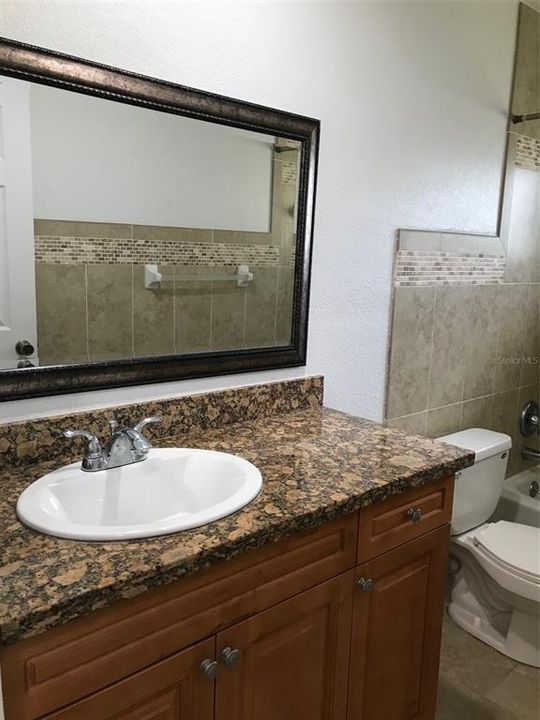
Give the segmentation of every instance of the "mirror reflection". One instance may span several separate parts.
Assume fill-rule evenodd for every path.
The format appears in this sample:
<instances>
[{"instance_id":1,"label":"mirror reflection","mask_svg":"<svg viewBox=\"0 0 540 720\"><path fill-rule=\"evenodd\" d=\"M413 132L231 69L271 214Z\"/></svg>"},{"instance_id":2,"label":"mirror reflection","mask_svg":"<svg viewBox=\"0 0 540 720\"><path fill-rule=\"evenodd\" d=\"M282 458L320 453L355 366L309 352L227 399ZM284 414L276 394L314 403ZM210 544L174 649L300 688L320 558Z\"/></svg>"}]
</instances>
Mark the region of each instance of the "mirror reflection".
<instances>
[{"instance_id":1,"label":"mirror reflection","mask_svg":"<svg viewBox=\"0 0 540 720\"><path fill-rule=\"evenodd\" d=\"M0 191L2 195L0 235L0 369L104 361L138 357L195 353L290 345L291 335L300 144L292 140L238 129L7 78L0 79L1 138Z\"/></svg>"}]
</instances>

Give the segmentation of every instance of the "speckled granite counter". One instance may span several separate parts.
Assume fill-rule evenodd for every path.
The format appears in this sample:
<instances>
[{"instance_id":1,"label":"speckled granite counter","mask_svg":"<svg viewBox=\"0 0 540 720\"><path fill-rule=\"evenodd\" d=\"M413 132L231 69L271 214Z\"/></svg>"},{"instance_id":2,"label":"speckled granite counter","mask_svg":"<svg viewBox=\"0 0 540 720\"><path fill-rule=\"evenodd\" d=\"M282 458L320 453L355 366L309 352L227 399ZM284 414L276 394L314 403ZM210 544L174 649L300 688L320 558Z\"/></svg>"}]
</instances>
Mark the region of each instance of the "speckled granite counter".
<instances>
[{"instance_id":1,"label":"speckled granite counter","mask_svg":"<svg viewBox=\"0 0 540 720\"><path fill-rule=\"evenodd\" d=\"M259 496L242 511L204 527L169 536L136 541L92 544L58 539L42 535L21 525L14 514L18 494L30 483L59 464L53 461L37 465L4 467L0 472L0 644L6 645L40 633L123 598L127 598L172 581L304 528L313 527L409 488L447 475L472 464L473 455L428 439L418 438L331 410L309 409L158 441L160 445L193 446L236 453L255 463L263 473L263 488Z\"/></svg>"}]
</instances>

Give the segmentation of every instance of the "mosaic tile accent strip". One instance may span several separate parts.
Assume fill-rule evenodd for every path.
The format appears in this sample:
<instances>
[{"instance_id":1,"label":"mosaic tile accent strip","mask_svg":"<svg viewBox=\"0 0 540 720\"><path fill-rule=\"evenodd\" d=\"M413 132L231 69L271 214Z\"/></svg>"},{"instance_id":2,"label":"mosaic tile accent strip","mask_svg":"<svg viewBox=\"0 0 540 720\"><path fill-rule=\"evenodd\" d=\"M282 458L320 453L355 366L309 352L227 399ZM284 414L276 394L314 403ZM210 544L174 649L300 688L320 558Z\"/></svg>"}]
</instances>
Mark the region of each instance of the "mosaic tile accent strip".
<instances>
[{"instance_id":1,"label":"mosaic tile accent strip","mask_svg":"<svg viewBox=\"0 0 540 720\"><path fill-rule=\"evenodd\" d=\"M286 184L292 185L296 185L297 177L297 162L287 161L282 163L282 182Z\"/></svg>"},{"instance_id":2,"label":"mosaic tile accent strip","mask_svg":"<svg viewBox=\"0 0 540 720\"><path fill-rule=\"evenodd\" d=\"M218 266L236 266L240 264L247 264L251 266L274 267L279 266L280 256L280 248L273 245L197 242L181 242L177 239L161 240L51 236L37 235L35 239L35 258L37 262L57 264L135 264L158 263L173 265Z\"/></svg>"},{"instance_id":3,"label":"mosaic tile accent strip","mask_svg":"<svg viewBox=\"0 0 540 720\"><path fill-rule=\"evenodd\" d=\"M189 396L158 400L65 415L31 420L15 423L0 424L0 467L11 465L16 466L51 460L61 463L72 462L81 457L84 441L66 441L61 435L62 431L76 427L83 427L104 440L110 433L108 419L114 416L121 426L132 426L142 418L157 415L162 416L162 423L151 427L145 432L156 443L160 440L171 436L219 428L229 425L287 413L293 411L319 408L323 401L324 379L321 375L294 380L284 381Z\"/></svg>"},{"instance_id":4,"label":"mosaic tile accent strip","mask_svg":"<svg viewBox=\"0 0 540 720\"><path fill-rule=\"evenodd\" d=\"M528 136L518 135L516 140L515 159L515 166L526 169L540 171L540 140Z\"/></svg>"},{"instance_id":5,"label":"mosaic tile accent strip","mask_svg":"<svg viewBox=\"0 0 540 720\"><path fill-rule=\"evenodd\" d=\"M498 284L503 282L506 262L505 256L428 251L413 250L398 250L396 258L394 273L394 286L413 286Z\"/></svg>"}]
</instances>

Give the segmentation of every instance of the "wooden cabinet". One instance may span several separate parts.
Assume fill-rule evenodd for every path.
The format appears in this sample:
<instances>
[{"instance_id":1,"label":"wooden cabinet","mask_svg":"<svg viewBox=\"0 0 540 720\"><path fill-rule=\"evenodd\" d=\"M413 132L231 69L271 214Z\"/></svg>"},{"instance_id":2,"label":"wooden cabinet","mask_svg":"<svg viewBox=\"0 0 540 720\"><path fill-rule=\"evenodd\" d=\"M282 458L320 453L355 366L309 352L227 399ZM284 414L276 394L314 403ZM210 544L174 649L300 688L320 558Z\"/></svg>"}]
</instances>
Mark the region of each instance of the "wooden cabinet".
<instances>
[{"instance_id":1,"label":"wooden cabinet","mask_svg":"<svg viewBox=\"0 0 540 720\"><path fill-rule=\"evenodd\" d=\"M441 628L443 612L449 527L444 526L357 567L355 578L357 590L354 600L349 705L349 720L432 720L435 716Z\"/></svg>"},{"instance_id":2,"label":"wooden cabinet","mask_svg":"<svg viewBox=\"0 0 540 720\"><path fill-rule=\"evenodd\" d=\"M452 478L401 494L313 530L305 531L172 584L79 619L0 652L6 720L434 720L452 490ZM217 677L200 668L207 659Z\"/></svg>"},{"instance_id":3,"label":"wooden cabinet","mask_svg":"<svg viewBox=\"0 0 540 720\"><path fill-rule=\"evenodd\" d=\"M215 645L214 640L206 640L161 662L60 711L46 716L43 720L213 720L214 683L201 673L201 663L213 657Z\"/></svg>"},{"instance_id":4,"label":"wooden cabinet","mask_svg":"<svg viewBox=\"0 0 540 720\"><path fill-rule=\"evenodd\" d=\"M218 657L223 656L224 648L240 654L229 668L225 663L217 681L216 706L216 720L319 720L345 720L348 678L350 633L353 587L353 571L322 584L219 634L217 638Z\"/></svg>"}]
</instances>

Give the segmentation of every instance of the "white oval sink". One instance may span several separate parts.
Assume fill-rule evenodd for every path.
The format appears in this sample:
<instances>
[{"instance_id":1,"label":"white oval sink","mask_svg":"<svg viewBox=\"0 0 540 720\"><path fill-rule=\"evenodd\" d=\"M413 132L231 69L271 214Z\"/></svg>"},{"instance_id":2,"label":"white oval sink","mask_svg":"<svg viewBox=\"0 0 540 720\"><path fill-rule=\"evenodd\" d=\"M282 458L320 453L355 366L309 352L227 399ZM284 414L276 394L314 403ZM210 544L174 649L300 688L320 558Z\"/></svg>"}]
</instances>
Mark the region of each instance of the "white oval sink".
<instances>
[{"instance_id":1,"label":"white oval sink","mask_svg":"<svg viewBox=\"0 0 540 720\"><path fill-rule=\"evenodd\" d=\"M151 449L146 460L131 465L95 472L81 471L80 462L65 466L38 479L21 494L17 503L17 515L22 522L39 531L63 538L100 541L150 537L172 533L206 524L233 513L248 504L259 492L262 485L262 478L258 469L245 459L225 453L196 449L175 448L171 449Z\"/></svg>"}]
</instances>

